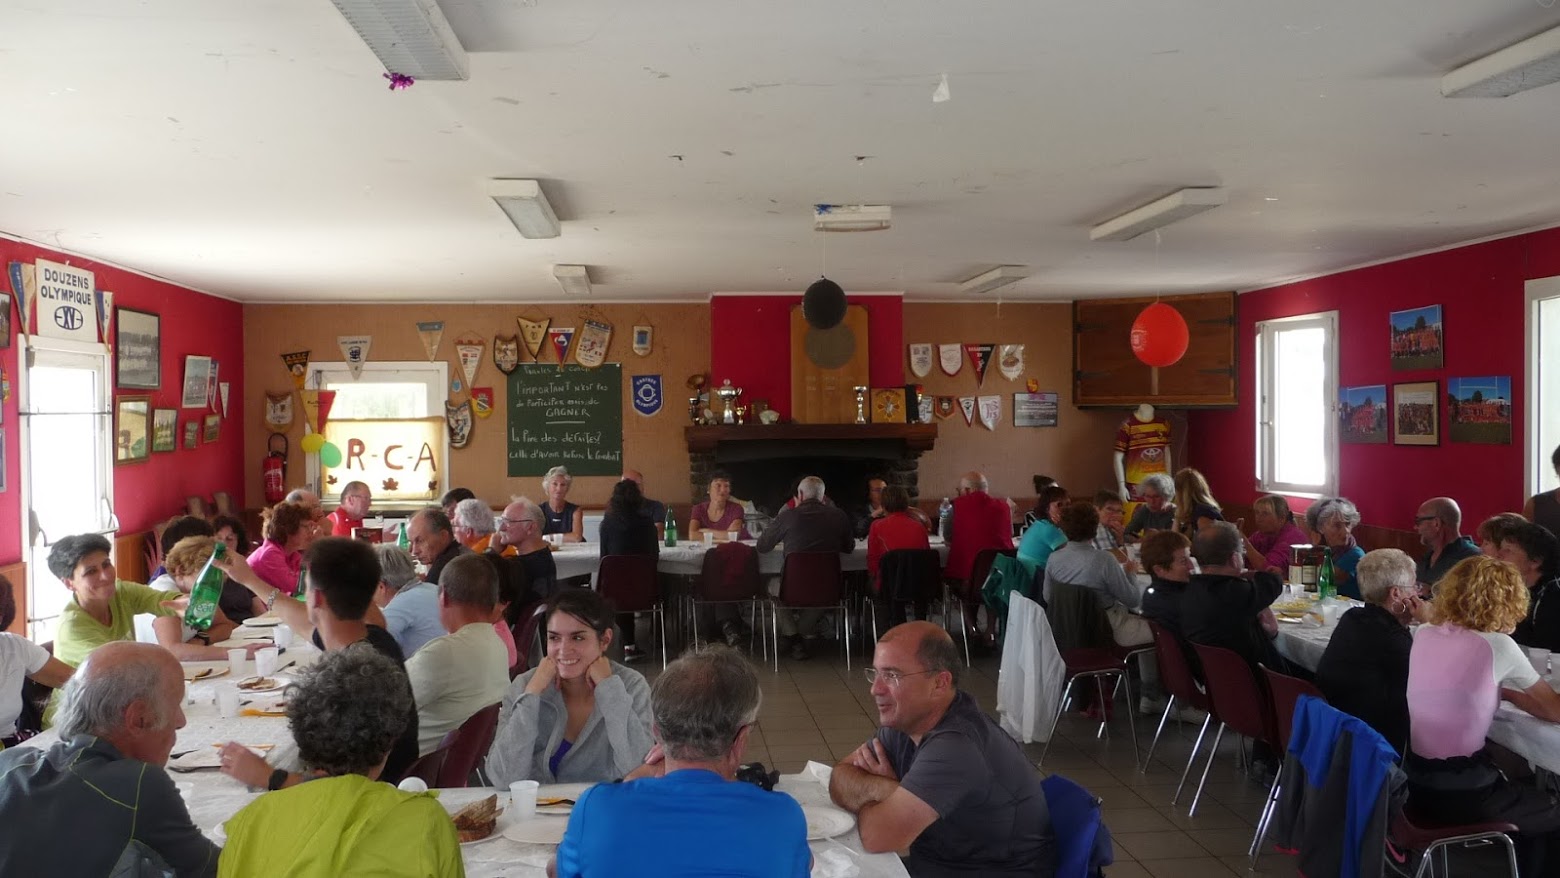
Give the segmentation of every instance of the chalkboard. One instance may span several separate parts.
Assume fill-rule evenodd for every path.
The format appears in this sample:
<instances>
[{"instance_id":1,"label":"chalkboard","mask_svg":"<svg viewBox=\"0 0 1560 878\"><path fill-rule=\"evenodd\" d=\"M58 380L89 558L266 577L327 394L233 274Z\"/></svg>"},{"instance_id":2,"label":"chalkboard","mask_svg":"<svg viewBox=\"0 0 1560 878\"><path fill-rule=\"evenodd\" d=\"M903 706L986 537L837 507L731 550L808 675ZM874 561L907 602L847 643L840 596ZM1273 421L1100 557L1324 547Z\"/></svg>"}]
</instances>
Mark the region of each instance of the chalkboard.
<instances>
[{"instance_id":1,"label":"chalkboard","mask_svg":"<svg viewBox=\"0 0 1560 878\"><path fill-rule=\"evenodd\" d=\"M621 364L609 363L591 370L578 365L520 364L508 377L508 476L543 476L552 466L565 465L572 475L620 475L622 471L622 385Z\"/></svg>"}]
</instances>

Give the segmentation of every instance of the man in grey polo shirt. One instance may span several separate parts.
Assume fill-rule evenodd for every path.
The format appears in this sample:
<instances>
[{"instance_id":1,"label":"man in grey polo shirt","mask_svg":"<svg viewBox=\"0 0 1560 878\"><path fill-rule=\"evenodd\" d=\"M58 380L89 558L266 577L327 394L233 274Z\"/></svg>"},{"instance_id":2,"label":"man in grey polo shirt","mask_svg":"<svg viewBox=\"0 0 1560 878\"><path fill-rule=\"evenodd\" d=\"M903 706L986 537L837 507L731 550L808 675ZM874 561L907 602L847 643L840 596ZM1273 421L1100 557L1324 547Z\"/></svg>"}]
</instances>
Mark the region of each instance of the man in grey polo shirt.
<instances>
[{"instance_id":1,"label":"man in grey polo shirt","mask_svg":"<svg viewBox=\"0 0 1560 878\"><path fill-rule=\"evenodd\" d=\"M164 768L185 717L182 710L184 683L181 667L169 652L153 644L114 641L94 650L65 686L55 720L60 740L47 750L23 746L0 752L0 823L10 841L0 845L0 875L145 875L171 873L181 877L215 875L220 851L196 828L173 782Z\"/></svg>"},{"instance_id":2,"label":"man in grey polo shirt","mask_svg":"<svg viewBox=\"0 0 1560 878\"><path fill-rule=\"evenodd\" d=\"M910 850L904 864L913 878L979 875L1047 878L1054 873L1055 841L1039 774L1016 743L957 685L962 662L951 638L939 626L918 620L891 628L876 645L873 668L866 669L882 724L876 736L833 769L829 793L836 804L856 814L863 847L870 852Z\"/></svg>"}]
</instances>

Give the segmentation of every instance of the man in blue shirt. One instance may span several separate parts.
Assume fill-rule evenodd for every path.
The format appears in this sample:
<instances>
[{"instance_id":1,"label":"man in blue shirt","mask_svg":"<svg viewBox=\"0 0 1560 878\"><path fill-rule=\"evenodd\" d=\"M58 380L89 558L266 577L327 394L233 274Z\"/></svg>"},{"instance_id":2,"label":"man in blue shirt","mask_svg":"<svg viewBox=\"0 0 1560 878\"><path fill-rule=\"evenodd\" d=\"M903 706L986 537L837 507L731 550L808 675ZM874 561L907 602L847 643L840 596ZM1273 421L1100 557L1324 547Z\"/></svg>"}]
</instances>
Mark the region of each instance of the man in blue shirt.
<instances>
[{"instance_id":1,"label":"man in blue shirt","mask_svg":"<svg viewBox=\"0 0 1560 878\"><path fill-rule=\"evenodd\" d=\"M734 780L762 700L757 676L747 658L722 644L685 655L666 668L656 680L651 695L655 734L664 755L664 775L592 787L578 798L549 874L569 878L627 875L644 876L753 876L759 878L807 878L812 865L805 818L799 804L791 796Z\"/></svg>"}]
</instances>

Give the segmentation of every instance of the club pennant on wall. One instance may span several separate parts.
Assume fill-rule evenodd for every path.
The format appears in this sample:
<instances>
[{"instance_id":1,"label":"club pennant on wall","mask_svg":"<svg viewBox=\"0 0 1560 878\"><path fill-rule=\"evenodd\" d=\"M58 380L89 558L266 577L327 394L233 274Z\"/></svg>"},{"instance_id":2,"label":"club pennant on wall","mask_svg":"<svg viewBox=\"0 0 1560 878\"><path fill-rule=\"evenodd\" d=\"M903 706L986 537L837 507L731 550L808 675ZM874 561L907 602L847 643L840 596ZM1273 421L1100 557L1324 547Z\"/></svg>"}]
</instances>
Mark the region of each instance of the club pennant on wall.
<instances>
[{"instance_id":1,"label":"club pennant on wall","mask_svg":"<svg viewBox=\"0 0 1560 878\"><path fill-rule=\"evenodd\" d=\"M960 397L958 401L967 426L972 425L976 413L977 403L976 397Z\"/></svg>"},{"instance_id":2,"label":"club pennant on wall","mask_svg":"<svg viewBox=\"0 0 1560 878\"><path fill-rule=\"evenodd\" d=\"M494 391L492 387L474 387L471 392L472 408L477 418L486 419L492 415L494 403Z\"/></svg>"},{"instance_id":3,"label":"club pennant on wall","mask_svg":"<svg viewBox=\"0 0 1560 878\"><path fill-rule=\"evenodd\" d=\"M631 376L631 388L634 410L642 416L653 416L661 410L663 401L662 384L662 375L639 375Z\"/></svg>"},{"instance_id":4,"label":"club pennant on wall","mask_svg":"<svg viewBox=\"0 0 1560 878\"><path fill-rule=\"evenodd\" d=\"M958 404L956 399L951 396L936 396L934 402L934 413L937 418L942 419L946 419L954 415L958 410Z\"/></svg>"},{"instance_id":5,"label":"club pennant on wall","mask_svg":"<svg viewBox=\"0 0 1560 878\"><path fill-rule=\"evenodd\" d=\"M445 326L443 321L417 322L417 330L425 350L429 362L433 362L437 356L437 352L441 342Z\"/></svg>"},{"instance_id":6,"label":"club pennant on wall","mask_svg":"<svg viewBox=\"0 0 1560 878\"><path fill-rule=\"evenodd\" d=\"M485 347L485 341L470 339L462 339L457 341L456 346L459 364L467 387L471 387L479 370Z\"/></svg>"},{"instance_id":7,"label":"club pennant on wall","mask_svg":"<svg viewBox=\"0 0 1560 878\"><path fill-rule=\"evenodd\" d=\"M924 377L930 373L933 361L932 344L912 344L908 346L910 368L915 377Z\"/></svg>"},{"instance_id":8,"label":"club pennant on wall","mask_svg":"<svg viewBox=\"0 0 1560 878\"><path fill-rule=\"evenodd\" d=\"M285 354L280 355L293 380L296 390L300 391L304 389L307 376L307 368L310 358L310 351L305 350Z\"/></svg>"},{"instance_id":9,"label":"club pennant on wall","mask_svg":"<svg viewBox=\"0 0 1560 878\"><path fill-rule=\"evenodd\" d=\"M338 345L341 351L343 359L348 365L354 380L359 380L363 367L368 358L372 337L368 335L353 335L351 336L338 336Z\"/></svg>"},{"instance_id":10,"label":"club pennant on wall","mask_svg":"<svg viewBox=\"0 0 1560 878\"><path fill-rule=\"evenodd\" d=\"M942 370L947 376L954 376L959 372L962 365L962 350L960 345L955 344L938 345L939 363Z\"/></svg>"},{"instance_id":11,"label":"club pennant on wall","mask_svg":"<svg viewBox=\"0 0 1560 878\"><path fill-rule=\"evenodd\" d=\"M526 349L534 361L539 361L540 352L543 344L547 337L551 318L544 318L540 320L533 320L522 317L517 317L517 322L521 331L521 336Z\"/></svg>"},{"instance_id":12,"label":"club pennant on wall","mask_svg":"<svg viewBox=\"0 0 1560 878\"><path fill-rule=\"evenodd\" d=\"M547 333L557 357L557 362L560 367L564 364L573 338L576 330L573 326L563 328L548 328Z\"/></svg>"},{"instance_id":13,"label":"club pennant on wall","mask_svg":"<svg viewBox=\"0 0 1560 878\"><path fill-rule=\"evenodd\" d=\"M97 315L101 336L102 343L106 346L113 348L113 337L110 332L113 315L113 309L114 293L110 291L99 290L96 299Z\"/></svg>"},{"instance_id":14,"label":"club pennant on wall","mask_svg":"<svg viewBox=\"0 0 1560 878\"><path fill-rule=\"evenodd\" d=\"M229 408L230 382L219 382L219 389L222 411L222 415L225 420L228 416Z\"/></svg>"},{"instance_id":15,"label":"club pennant on wall","mask_svg":"<svg viewBox=\"0 0 1560 878\"><path fill-rule=\"evenodd\" d=\"M995 347L993 343L983 343L981 344L968 344L964 345L965 350L976 373L978 384L983 384L984 375L991 360Z\"/></svg>"},{"instance_id":16,"label":"club pennant on wall","mask_svg":"<svg viewBox=\"0 0 1560 878\"><path fill-rule=\"evenodd\" d=\"M519 362L519 352L520 342L518 336L513 335L505 337L495 335L493 341L493 359L495 366L501 373L508 375L516 369Z\"/></svg>"},{"instance_id":17,"label":"club pennant on wall","mask_svg":"<svg viewBox=\"0 0 1560 878\"><path fill-rule=\"evenodd\" d=\"M998 355L999 369L1004 378L1011 381L1017 380L1024 370L1024 344L1004 344L999 347Z\"/></svg>"},{"instance_id":18,"label":"club pennant on wall","mask_svg":"<svg viewBox=\"0 0 1560 878\"><path fill-rule=\"evenodd\" d=\"M469 443L473 421L471 400L467 399L457 405L445 402L446 418L449 431L451 448L463 448Z\"/></svg>"},{"instance_id":19,"label":"club pennant on wall","mask_svg":"<svg viewBox=\"0 0 1560 878\"><path fill-rule=\"evenodd\" d=\"M650 355L652 349L653 327L649 325L636 325L633 329L633 343L632 348L635 354L642 356Z\"/></svg>"},{"instance_id":20,"label":"club pennant on wall","mask_svg":"<svg viewBox=\"0 0 1560 878\"><path fill-rule=\"evenodd\" d=\"M593 320L585 320L575 348L575 361L586 368L597 368L604 362L612 334L612 326L604 322Z\"/></svg>"},{"instance_id":21,"label":"club pennant on wall","mask_svg":"<svg viewBox=\"0 0 1560 878\"><path fill-rule=\"evenodd\" d=\"M306 425L310 433L323 433L324 427L328 420L329 413L336 395L336 391L326 390L311 390L300 390L299 396L302 403Z\"/></svg>"},{"instance_id":22,"label":"club pennant on wall","mask_svg":"<svg viewBox=\"0 0 1560 878\"><path fill-rule=\"evenodd\" d=\"M16 299L20 309L21 325L20 333L34 334L33 306L37 291L35 265L26 263L12 262L7 266L13 295Z\"/></svg>"},{"instance_id":23,"label":"club pennant on wall","mask_svg":"<svg viewBox=\"0 0 1560 878\"><path fill-rule=\"evenodd\" d=\"M268 426L279 429L284 429L292 424L294 418L293 409L293 393L277 393L265 392L265 422Z\"/></svg>"},{"instance_id":24,"label":"club pennant on wall","mask_svg":"<svg viewBox=\"0 0 1560 878\"><path fill-rule=\"evenodd\" d=\"M921 395L918 400L918 412L919 422L923 424L929 424L933 422L934 418L934 408L935 402L932 396Z\"/></svg>"},{"instance_id":25,"label":"club pennant on wall","mask_svg":"<svg viewBox=\"0 0 1560 878\"><path fill-rule=\"evenodd\" d=\"M982 423L988 430L994 431L1001 415L1001 395L983 395L978 398L979 417Z\"/></svg>"}]
</instances>

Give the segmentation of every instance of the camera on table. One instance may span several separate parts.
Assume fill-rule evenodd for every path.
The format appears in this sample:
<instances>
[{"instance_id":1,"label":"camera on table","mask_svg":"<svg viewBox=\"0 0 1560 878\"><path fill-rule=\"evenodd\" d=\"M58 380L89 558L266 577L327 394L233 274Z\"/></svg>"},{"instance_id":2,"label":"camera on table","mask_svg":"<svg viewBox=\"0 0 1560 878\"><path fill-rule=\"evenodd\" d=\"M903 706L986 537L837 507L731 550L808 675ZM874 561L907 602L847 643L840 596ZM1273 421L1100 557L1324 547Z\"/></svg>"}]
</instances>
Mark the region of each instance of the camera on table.
<instances>
[{"instance_id":1,"label":"camera on table","mask_svg":"<svg viewBox=\"0 0 1560 878\"><path fill-rule=\"evenodd\" d=\"M736 781L750 783L767 791L772 791L779 781L780 771L767 771L763 763L757 762L740 765L736 774Z\"/></svg>"}]
</instances>

